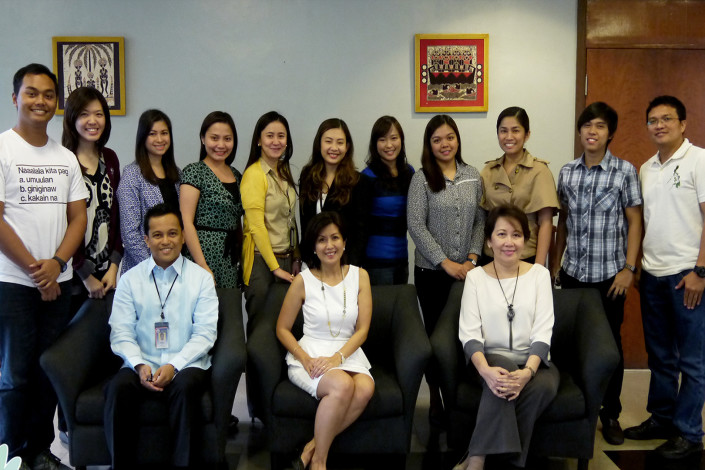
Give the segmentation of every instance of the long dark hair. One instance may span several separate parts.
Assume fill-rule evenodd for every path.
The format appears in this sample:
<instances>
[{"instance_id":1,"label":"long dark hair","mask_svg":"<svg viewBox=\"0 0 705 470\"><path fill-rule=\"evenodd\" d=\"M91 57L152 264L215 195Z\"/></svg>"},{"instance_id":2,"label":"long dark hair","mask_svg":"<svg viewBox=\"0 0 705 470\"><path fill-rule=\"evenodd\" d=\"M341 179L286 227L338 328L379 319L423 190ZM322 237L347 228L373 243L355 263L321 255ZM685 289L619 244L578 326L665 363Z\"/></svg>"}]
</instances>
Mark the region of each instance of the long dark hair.
<instances>
[{"instance_id":1,"label":"long dark hair","mask_svg":"<svg viewBox=\"0 0 705 470\"><path fill-rule=\"evenodd\" d=\"M227 166L231 165L235 158L238 143L238 139L235 124L230 114L222 111L213 111L204 118L199 134L200 138L204 140L207 130L214 124L219 123L223 123L229 126L233 134L233 148L230 154L226 157L225 162ZM199 160L203 160L206 158L207 154L205 146L202 140L201 140Z\"/></svg>"},{"instance_id":2,"label":"long dark hair","mask_svg":"<svg viewBox=\"0 0 705 470\"><path fill-rule=\"evenodd\" d=\"M317 200L326 184L325 179L325 163L321 151L321 142L323 134L327 131L333 129L341 129L345 135L348 148L346 154L337 167L334 181L335 191L328 194L328 198L341 205L345 205L349 203L352 194L352 190L359 180L359 174L356 170L353 159L354 148L352 138L348 127L343 120L336 118L324 120L319 127L314 139L311 157L308 163L303 167L300 178L300 198L312 202Z\"/></svg>"},{"instance_id":3,"label":"long dark hair","mask_svg":"<svg viewBox=\"0 0 705 470\"><path fill-rule=\"evenodd\" d=\"M93 87L79 87L70 94L65 103L63 126L62 141L63 146L75 153L77 151L80 141L80 136L76 128L76 123L82 111L92 102L96 100L100 102L105 119L105 123L103 131L99 138L95 143L96 149L100 152L103 148L109 139L111 131L111 122L108 103L102 93Z\"/></svg>"},{"instance_id":4,"label":"long dark hair","mask_svg":"<svg viewBox=\"0 0 705 470\"><path fill-rule=\"evenodd\" d=\"M175 183L179 181L179 175L174 156L174 139L171 122L169 118L164 112L154 109L150 109L142 113L139 119L136 138L135 157L143 177L151 183L156 185L160 183L153 171L149 160L149 156L145 146L147 138L154 124L161 121L165 122L170 136L170 144L161 161L165 172L165 180L171 183Z\"/></svg>"},{"instance_id":5,"label":"long dark hair","mask_svg":"<svg viewBox=\"0 0 705 470\"><path fill-rule=\"evenodd\" d=\"M309 268L320 268L321 264L320 260L315 252L316 241L321 231L326 227L331 224L335 225L338 229L344 241L347 241L347 232L341 217L337 212L331 211L325 211L316 215L308 224L301 247L302 249L302 256ZM340 260L341 266L347 263L347 257L344 251Z\"/></svg>"},{"instance_id":6,"label":"long dark hair","mask_svg":"<svg viewBox=\"0 0 705 470\"><path fill-rule=\"evenodd\" d=\"M412 175L408 165L405 148L405 138L403 130L396 118L392 116L383 116L376 120L372 127L369 145L369 154L366 163L379 179L390 185L394 179L408 186ZM396 179L393 178L388 166L384 162L378 150L377 145L378 140L386 135L393 127L396 129L399 135L401 142L401 146L399 154L395 160L395 164L398 175Z\"/></svg>"},{"instance_id":7,"label":"long dark hair","mask_svg":"<svg viewBox=\"0 0 705 470\"><path fill-rule=\"evenodd\" d=\"M268 125L274 122L279 122L284 126L287 136L286 147L282 156L277 163L277 171L292 188L296 189L295 183L290 168L289 162L293 154L293 143L288 122L285 117L275 111L270 111L261 116L258 120L255 126L252 139L249 157L245 168L247 168L258 161L261 156L262 152L261 148L258 144L261 138L261 134Z\"/></svg>"},{"instance_id":8,"label":"long dark hair","mask_svg":"<svg viewBox=\"0 0 705 470\"><path fill-rule=\"evenodd\" d=\"M464 163L461 156L461 140L457 125L453 119L447 115L435 115L428 123L425 129L423 140L423 148L421 160L422 168L427 179L428 185L432 192L438 192L445 189L445 180L442 171L433 154L431 144L431 137L436 130L443 125L446 124L455 132L458 143L455 159L457 163Z\"/></svg>"}]
</instances>

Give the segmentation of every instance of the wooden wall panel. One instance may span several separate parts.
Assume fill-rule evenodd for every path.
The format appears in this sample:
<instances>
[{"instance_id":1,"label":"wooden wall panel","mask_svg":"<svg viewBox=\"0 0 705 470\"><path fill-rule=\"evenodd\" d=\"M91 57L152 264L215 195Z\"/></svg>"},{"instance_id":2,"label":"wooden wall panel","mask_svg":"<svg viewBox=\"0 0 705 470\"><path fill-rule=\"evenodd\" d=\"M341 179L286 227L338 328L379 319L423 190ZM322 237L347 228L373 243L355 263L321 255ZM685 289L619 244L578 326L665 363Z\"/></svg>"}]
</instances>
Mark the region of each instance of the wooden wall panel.
<instances>
[{"instance_id":1,"label":"wooden wall panel","mask_svg":"<svg viewBox=\"0 0 705 470\"><path fill-rule=\"evenodd\" d=\"M586 32L586 47L591 48L611 47L644 48L657 48L668 47L684 49L705 48L705 0L587 0Z\"/></svg>"}]
</instances>

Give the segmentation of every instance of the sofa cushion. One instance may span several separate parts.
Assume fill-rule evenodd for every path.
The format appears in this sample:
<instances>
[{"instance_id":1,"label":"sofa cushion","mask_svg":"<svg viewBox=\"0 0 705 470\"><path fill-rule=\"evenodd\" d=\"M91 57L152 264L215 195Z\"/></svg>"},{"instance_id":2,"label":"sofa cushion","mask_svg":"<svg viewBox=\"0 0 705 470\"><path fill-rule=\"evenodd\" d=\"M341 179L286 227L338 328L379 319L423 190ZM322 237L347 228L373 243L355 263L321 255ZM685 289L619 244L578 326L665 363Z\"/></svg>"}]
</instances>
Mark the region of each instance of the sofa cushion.
<instances>
[{"instance_id":1,"label":"sofa cushion","mask_svg":"<svg viewBox=\"0 0 705 470\"><path fill-rule=\"evenodd\" d=\"M568 421L586 417L586 407L585 398L581 390L575 383L571 375L564 372L560 372L560 381L557 394L553 401L541 416L540 420L544 422L549 421Z\"/></svg>"}]
</instances>

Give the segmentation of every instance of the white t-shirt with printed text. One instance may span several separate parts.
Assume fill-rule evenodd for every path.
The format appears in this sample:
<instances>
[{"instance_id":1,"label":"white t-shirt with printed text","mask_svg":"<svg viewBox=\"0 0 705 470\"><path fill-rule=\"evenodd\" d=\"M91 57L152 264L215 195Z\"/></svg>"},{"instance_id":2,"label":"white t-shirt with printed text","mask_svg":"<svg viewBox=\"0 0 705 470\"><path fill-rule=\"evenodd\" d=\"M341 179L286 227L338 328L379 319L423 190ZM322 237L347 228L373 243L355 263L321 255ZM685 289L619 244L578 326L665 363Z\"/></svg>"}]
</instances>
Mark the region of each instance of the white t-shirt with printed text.
<instances>
[{"instance_id":1,"label":"white t-shirt with printed text","mask_svg":"<svg viewBox=\"0 0 705 470\"><path fill-rule=\"evenodd\" d=\"M88 198L88 193L76 158L73 153L50 138L45 146L39 147L32 146L11 128L0 134L0 202L4 203L3 218L12 228L35 259L51 259L64 238L68 224L67 215L67 203ZM24 271L0 251L0 282L7 282L34 287L34 283ZM57 282L69 281L73 275L70 260L66 260L69 268L58 277Z\"/></svg>"}]
</instances>

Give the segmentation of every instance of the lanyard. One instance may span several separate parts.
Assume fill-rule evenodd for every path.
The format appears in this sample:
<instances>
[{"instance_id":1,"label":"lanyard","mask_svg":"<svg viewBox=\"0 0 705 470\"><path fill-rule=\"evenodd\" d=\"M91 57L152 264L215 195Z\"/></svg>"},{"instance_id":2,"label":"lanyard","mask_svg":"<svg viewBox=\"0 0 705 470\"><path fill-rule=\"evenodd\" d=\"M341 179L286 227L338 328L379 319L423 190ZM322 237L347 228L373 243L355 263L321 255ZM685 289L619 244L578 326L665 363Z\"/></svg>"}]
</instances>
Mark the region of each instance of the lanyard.
<instances>
[{"instance_id":1,"label":"lanyard","mask_svg":"<svg viewBox=\"0 0 705 470\"><path fill-rule=\"evenodd\" d=\"M153 271L151 272L155 288L157 292L161 308L161 312L160 316L163 321L165 318L164 311L164 307L172 290L175 283L178 277L178 273L177 272L165 299L163 303L162 303L160 294ZM182 262L182 270L183 268L183 260Z\"/></svg>"}]
</instances>

